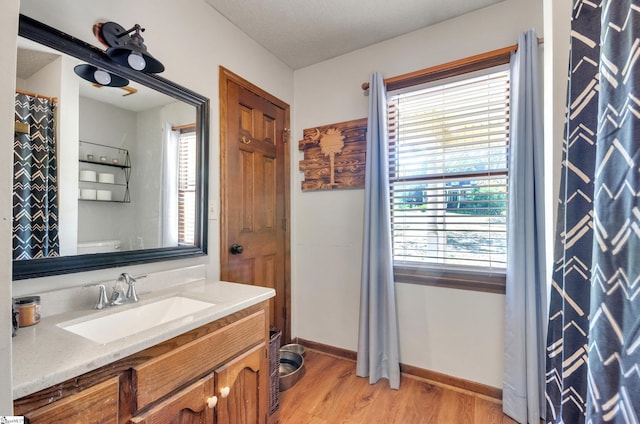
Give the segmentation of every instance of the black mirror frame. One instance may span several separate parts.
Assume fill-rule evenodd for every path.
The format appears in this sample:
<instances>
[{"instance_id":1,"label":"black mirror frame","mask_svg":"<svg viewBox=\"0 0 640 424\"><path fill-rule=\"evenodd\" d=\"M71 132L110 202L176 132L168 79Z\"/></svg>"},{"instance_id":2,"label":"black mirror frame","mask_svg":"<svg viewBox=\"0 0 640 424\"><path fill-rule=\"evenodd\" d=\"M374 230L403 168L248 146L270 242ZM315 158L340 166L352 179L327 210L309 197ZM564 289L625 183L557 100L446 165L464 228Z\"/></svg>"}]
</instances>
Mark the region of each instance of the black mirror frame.
<instances>
[{"instance_id":1,"label":"black mirror frame","mask_svg":"<svg viewBox=\"0 0 640 424\"><path fill-rule=\"evenodd\" d=\"M13 280L18 280L79 272L130 265L203 256L207 254L208 143L209 139L209 99L201 95L156 75L145 74L115 63L100 49L24 15L20 14L18 35L54 49L106 70L117 74L196 107L196 127L198 135L197 183L196 190L197 198L195 238L197 243L193 246L184 246L95 254L13 261Z\"/></svg>"}]
</instances>

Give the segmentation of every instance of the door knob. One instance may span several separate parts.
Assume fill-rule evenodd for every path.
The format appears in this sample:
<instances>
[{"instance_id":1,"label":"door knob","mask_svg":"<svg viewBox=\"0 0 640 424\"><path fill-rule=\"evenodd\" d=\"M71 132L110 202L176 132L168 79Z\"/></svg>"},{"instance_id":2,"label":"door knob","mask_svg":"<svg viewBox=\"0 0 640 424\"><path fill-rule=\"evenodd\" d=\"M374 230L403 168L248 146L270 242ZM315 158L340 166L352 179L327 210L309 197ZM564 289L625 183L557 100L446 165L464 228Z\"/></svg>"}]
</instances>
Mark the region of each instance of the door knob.
<instances>
[{"instance_id":1,"label":"door knob","mask_svg":"<svg viewBox=\"0 0 640 424\"><path fill-rule=\"evenodd\" d=\"M230 253L234 255L243 253L243 246L238 244L232 244L231 248L230 249Z\"/></svg>"}]
</instances>

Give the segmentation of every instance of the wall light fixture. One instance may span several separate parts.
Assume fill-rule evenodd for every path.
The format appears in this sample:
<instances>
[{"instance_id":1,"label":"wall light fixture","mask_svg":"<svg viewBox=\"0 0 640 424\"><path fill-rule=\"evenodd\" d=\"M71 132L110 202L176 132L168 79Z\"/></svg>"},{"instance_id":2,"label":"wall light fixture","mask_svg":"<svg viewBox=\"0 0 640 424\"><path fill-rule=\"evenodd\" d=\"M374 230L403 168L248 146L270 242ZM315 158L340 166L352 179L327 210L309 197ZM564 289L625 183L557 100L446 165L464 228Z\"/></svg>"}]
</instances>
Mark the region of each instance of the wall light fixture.
<instances>
[{"instance_id":1,"label":"wall light fixture","mask_svg":"<svg viewBox=\"0 0 640 424\"><path fill-rule=\"evenodd\" d=\"M74 67L74 71L77 75L86 80L95 84L98 84L102 86L115 87L123 87L129 85L129 80L101 69L95 66L87 64L81 64Z\"/></svg>"},{"instance_id":2,"label":"wall light fixture","mask_svg":"<svg viewBox=\"0 0 640 424\"><path fill-rule=\"evenodd\" d=\"M94 35L104 44L109 48L105 52L111 59L120 64L145 73L159 73L165 70L164 65L149 53L141 35L144 30L139 24L135 24L131 29L127 30L115 22L105 22L94 25Z\"/></svg>"}]
</instances>

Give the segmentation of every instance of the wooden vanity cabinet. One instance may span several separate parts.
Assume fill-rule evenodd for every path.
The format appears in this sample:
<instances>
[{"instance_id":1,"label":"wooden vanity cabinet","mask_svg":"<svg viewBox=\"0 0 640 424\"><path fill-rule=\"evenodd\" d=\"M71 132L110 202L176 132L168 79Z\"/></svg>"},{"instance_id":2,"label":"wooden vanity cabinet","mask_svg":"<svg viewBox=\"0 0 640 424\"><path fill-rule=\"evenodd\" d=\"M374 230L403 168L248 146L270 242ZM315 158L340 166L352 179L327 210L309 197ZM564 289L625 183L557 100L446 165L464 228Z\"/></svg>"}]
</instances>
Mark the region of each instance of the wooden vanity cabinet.
<instances>
[{"instance_id":1,"label":"wooden vanity cabinet","mask_svg":"<svg viewBox=\"0 0 640 424\"><path fill-rule=\"evenodd\" d=\"M266 416L261 419L265 409L263 392L264 388L262 380L264 375L268 373L264 367L264 354L265 344L262 343L217 369L211 374L192 384L163 400L156 403L145 412L131 418L130 424L166 424L170 423L181 424L191 423L214 424L251 424L264 423Z\"/></svg>"},{"instance_id":2,"label":"wooden vanity cabinet","mask_svg":"<svg viewBox=\"0 0 640 424\"><path fill-rule=\"evenodd\" d=\"M268 330L268 302L265 301L203 326L91 372L14 401L14 414L28 417L30 423L143 423L182 424L193 423L216 424L255 424L267 422L269 393Z\"/></svg>"}]
</instances>

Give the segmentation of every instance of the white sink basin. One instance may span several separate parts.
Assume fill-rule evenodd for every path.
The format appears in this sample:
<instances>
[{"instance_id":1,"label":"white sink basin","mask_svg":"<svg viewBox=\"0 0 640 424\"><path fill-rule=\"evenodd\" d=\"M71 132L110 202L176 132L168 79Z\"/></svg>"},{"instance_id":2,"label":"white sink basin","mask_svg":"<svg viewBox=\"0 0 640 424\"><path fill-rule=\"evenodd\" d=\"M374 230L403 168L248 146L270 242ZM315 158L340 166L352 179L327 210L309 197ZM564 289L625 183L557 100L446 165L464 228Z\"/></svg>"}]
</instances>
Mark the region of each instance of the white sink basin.
<instances>
[{"instance_id":1,"label":"white sink basin","mask_svg":"<svg viewBox=\"0 0 640 424\"><path fill-rule=\"evenodd\" d=\"M175 296L150 303L144 304L110 314L82 321L74 320L58 324L58 326L65 330L81 336L97 343L105 344L155 327L177 319L183 318L215 305L215 304L179 296Z\"/></svg>"}]
</instances>

